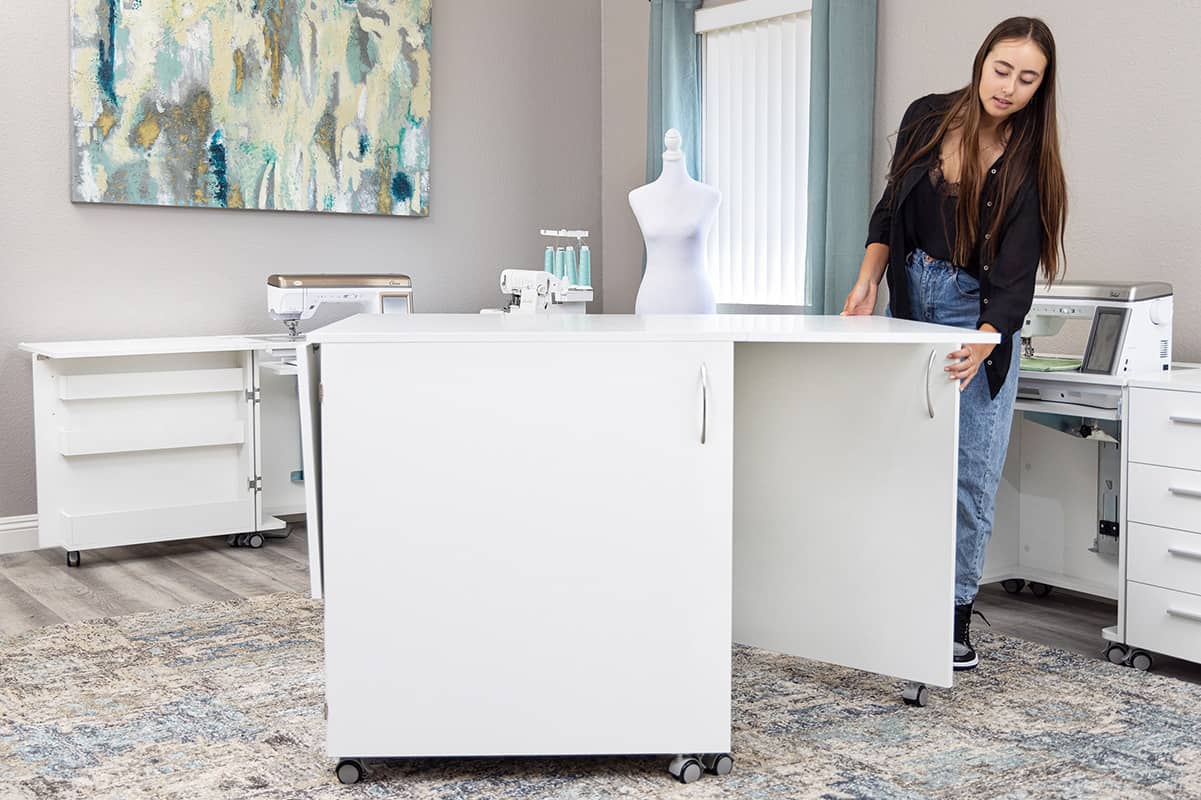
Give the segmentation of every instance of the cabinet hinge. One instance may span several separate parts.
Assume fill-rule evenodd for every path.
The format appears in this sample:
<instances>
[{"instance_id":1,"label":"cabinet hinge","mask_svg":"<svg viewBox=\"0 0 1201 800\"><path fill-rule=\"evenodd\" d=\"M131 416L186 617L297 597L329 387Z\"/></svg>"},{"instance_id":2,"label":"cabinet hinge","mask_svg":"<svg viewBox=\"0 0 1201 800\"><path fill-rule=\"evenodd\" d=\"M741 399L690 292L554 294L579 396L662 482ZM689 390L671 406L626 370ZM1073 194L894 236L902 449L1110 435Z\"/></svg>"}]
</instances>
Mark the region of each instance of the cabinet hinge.
<instances>
[{"instance_id":1,"label":"cabinet hinge","mask_svg":"<svg viewBox=\"0 0 1201 800\"><path fill-rule=\"evenodd\" d=\"M262 491L262 480L261 475L248 479L248 490L258 491Z\"/></svg>"},{"instance_id":2,"label":"cabinet hinge","mask_svg":"<svg viewBox=\"0 0 1201 800\"><path fill-rule=\"evenodd\" d=\"M318 388L318 399L319 403L323 402L324 396L323 383L319 383Z\"/></svg>"},{"instance_id":3,"label":"cabinet hinge","mask_svg":"<svg viewBox=\"0 0 1201 800\"><path fill-rule=\"evenodd\" d=\"M250 402L260 403L261 401L260 390L246 390L245 395L247 401Z\"/></svg>"}]
</instances>

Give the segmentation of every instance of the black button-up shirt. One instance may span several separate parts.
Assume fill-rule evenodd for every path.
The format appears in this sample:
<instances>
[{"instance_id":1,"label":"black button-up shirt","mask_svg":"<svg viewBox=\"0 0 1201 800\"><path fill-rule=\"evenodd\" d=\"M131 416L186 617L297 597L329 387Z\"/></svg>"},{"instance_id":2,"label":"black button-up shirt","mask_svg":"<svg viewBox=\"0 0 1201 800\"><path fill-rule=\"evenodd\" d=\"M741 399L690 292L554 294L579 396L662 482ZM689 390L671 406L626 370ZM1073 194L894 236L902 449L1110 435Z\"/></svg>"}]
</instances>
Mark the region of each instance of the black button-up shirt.
<instances>
[{"instance_id":1,"label":"black button-up shirt","mask_svg":"<svg viewBox=\"0 0 1201 800\"><path fill-rule=\"evenodd\" d=\"M966 266L978 275L980 286L980 313L976 328L988 322L1001 333L1002 339L984 364L992 398L996 397L1007 376L1012 358L1013 336L1019 331L1032 304L1043 236L1036 178L1032 172L1018 191L999 230L993 258L986 257L998 193L998 173L1004 166L1006 156L1002 155L985 176L981 196L985 201L981 208L980 230L985 232L975 250L974 263ZM898 185L890 182L870 218L867 244L880 243L890 247L886 276L890 294L891 312L898 318L913 318L908 292L906 265L908 255L923 244L910 240L912 203L906 203L918 181L926 177L937 158L937 149L927 161L915 165L902 176ZM941 119L941 113L948 111L955 94L935 95L921 98L910 105L903 118L895 152L902 153L911 135L926 139L933 136ZM928 121L916 130L910 130L914 123L928 116Z\"/></svg>"}]
</instances>

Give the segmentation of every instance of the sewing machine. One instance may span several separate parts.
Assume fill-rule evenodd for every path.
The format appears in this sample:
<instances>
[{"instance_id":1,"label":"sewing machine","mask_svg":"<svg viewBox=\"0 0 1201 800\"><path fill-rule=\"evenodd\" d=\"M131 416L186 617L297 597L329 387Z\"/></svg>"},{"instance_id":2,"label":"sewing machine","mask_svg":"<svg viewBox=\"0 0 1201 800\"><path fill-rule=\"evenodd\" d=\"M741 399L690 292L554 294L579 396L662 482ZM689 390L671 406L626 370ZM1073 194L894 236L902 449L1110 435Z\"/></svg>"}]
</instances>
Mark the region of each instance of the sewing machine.
<instances>
[{"instance_id":1,"label":"sewing machine","mask_svg":"<svg viewBox=\"0 0 1201 800\"><path fill-rule=\"evenodd\" d=\"M504 311L508 313L585 313L586 303L594 299L591 287L574 286L548 272L536 270L506 269L501 272L500 285L501 292L511 296L512 302Z\"/></svg>"},{"instance_id":2,"label":"sewing machine","mask_svg":"<svg viewBox=\"0 0 1201 800\"><path fill-rule=\"evenodd\" d=\"M268 310L272 319L283 321L292 338L298 338L298 323L313 317L319 307L326 304L354 304L358 311L372 313L412 313L412 281L408 276L400 274L370 274L366 275L306 274L282 275L276 274L268 277Z\"/></svg>"},{"instance_id":3,"label":"sewing machine","mask_svg":"<svg viewBox=\"0 0 1201 800\"><path fill-rule=\"evenodd\" d=\"M1173 290L1169 284L1160 282L1061 282L1050 287L1040 286L1022 329L1023 353L1018 391L1020 410L1044 410L1021 405L1022 401L1064 403L1096 408L1117 409L1127 376L1167 371L1171 364L1172 341ZM1091 325L1087 343L1081 357L1037 356L1033 339L1059 334L1067 320L1089 320Z\"/></svg>"}]
</instances>

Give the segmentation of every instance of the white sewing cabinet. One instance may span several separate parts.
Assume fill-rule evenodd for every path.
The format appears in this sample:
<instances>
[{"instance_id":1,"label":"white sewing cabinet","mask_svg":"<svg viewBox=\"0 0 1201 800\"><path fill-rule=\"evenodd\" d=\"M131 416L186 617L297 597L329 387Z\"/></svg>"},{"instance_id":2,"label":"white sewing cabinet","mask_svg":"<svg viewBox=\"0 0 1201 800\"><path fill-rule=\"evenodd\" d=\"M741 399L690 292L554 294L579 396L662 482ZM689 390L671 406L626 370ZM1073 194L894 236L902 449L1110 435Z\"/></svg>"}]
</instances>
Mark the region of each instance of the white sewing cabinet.
<instances>
[{"instance_id":1,"label":"white sewing cabinet","mask_svg":"<svg viewBox=\"0 0 1201 800\"><path fill-rule=\"evenodd\" d=\"M295 366L284 362L295 353L295 345L274 336L216 336L210 337L21 344L22 349L33 354L33 378L39 546L65 548L69 565L78 566L81 550L220 534L251 534L285 527L277 515L304 513Z\"/></svg>"},{"instance_id":2,"label":"white sewing cabinet","mask_svg":"<svg viewBox=\"0 0 1201 800\"><path fill-rule=\"evenodd\" d=\"M941 369L962 341L992 341L987 334L877 317L687 317L447 315L352 317L308 335L320 368L320 483L329 751L356 780L361 757L621 753L712 754L730 750L730 640L939 686L950 686L958 393Z\"/></svg>"}]
</instances>

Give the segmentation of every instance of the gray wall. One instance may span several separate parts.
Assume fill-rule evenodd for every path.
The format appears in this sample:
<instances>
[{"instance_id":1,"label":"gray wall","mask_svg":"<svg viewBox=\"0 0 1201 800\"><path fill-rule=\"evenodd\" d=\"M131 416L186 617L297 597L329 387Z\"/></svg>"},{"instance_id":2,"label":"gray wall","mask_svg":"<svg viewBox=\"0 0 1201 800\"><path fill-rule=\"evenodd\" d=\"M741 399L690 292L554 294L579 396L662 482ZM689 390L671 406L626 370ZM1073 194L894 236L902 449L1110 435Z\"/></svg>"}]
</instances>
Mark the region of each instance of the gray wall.
<instances>
[{"instance_id":1,"label":"gray wall","mask_svg":"<svg viewBox=\"0 0 1201 800\"><path fill-rule=\"evenodd\" d=\"M1040 16L1052 27L1059 55L1059 98L1061 147L1069 186L1066 280L1167 280L1175 287L1174 357L1178 360L1201 361L1201 273L1195 260L1197 234L1201 226L1201 153L1197 143L1201 109L1201 52L1195 44L1201 27L1201 1L1169 0L1141 5L1113 0L1074 0L974 3L950 0L879 0L873 190L882 191L894 135L907 104L922 94L959 88L970 80L971 58L993 25L1012 15ZM1068 346L1079 346L1080 331L1064 340Z\"/></svg>"},{"instance_id":2,"label":"gray wall","mask_svg":"<svg viewBox=\"0 0 1201 800\"><path fill-rule=\"evenodd\" d=\"M628 203L628 191L645 183L649 17L649 3L645 0L602 0L603 27L602 44L603 60L601 97L603 106L602 177L603 240L608 266L604 288L603 306L606 313L632 313L641 278L643 239Z\"/></svg>"},{"instance_id":3,"label":"gray wall","mask_svg":"<svg viewBox=\"0 0 1201 800\"><path fill-rule=\"evenodd\" d=\"M0 133L0 407L0 517L36 512L30 374L27 356L15 349L19 341L224 334L281 330L265 313L265 277L275 271L403 271L413 276L417 308L422 311L472 311L502 304L497 283L501 267L541 265L540 227L583 227L599 232L601 223L601 0L507 0L501 4L471 0L436 0L433 21L433 104L431 158L431 215L425 220L272 212L73 205L69 202L67 3L7 3L0 38L0 91L6 114ZM594 272L603 273L603 241L593 241Z\"/></svg>"}]
</instances>

